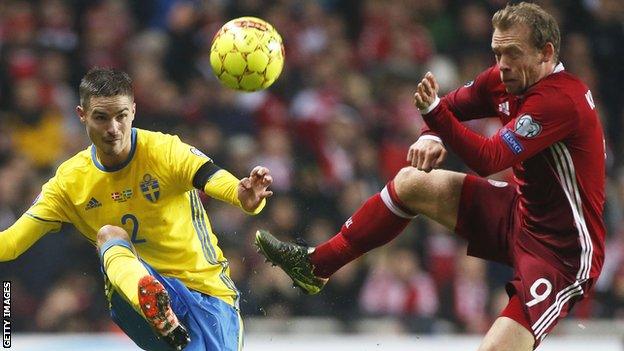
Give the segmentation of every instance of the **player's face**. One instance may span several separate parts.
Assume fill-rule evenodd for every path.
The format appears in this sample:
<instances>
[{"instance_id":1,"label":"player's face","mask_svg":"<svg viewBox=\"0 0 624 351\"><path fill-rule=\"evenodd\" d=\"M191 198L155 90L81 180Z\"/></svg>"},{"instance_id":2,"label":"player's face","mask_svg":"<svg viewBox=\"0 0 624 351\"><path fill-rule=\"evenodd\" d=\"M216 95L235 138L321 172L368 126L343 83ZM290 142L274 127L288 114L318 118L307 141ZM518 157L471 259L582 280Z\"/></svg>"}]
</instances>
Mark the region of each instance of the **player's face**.
<instances>
[{"instance_id":1,"label":"player's face","mask_svg":"<svg viewBox=\"0 0 624 351\"><path fill-rule=\"evenodd\" d=\"M111 166L124 162L128 156L131 148L131 129L136 107L131 96L122 95L107 97L91 97L87 107L78 106L77 111L81 121L86 127L87 134L97 149L97 153L104 165Z\"/></svg>"},{"instance_id":2,"label":"player's face","mask_svg":"<svg viewBox=\"0 0 624 351\"><path fill-rule=\"evenodd\" d=\"M523 93L532 85L542 78L543 62L544 64L542 52L530 44L530 29L525 25L516 25L506 30L502 30L495 28L492 39L492 49L495 55L498 66L499 66L501 79L507 91L512 94L519 95Z\"/></svg>"}]
</instances>

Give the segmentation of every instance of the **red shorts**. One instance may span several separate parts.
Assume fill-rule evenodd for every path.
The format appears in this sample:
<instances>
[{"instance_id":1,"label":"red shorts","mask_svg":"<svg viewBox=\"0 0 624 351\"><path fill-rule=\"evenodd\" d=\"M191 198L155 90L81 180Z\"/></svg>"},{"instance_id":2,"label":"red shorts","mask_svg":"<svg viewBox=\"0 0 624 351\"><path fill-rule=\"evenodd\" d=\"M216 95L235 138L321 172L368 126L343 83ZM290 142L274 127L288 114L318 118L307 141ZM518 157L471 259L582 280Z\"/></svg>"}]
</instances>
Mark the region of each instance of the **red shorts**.
<instances>
[{"instance_id":1,"label":"red shorts","mask_svg":"<svg viewBox=\"0 0 624 351\"><path fill-rule=\"evenodd\" d=\"M519 197L514 187L502 182L493 181L467 174L463 185L456 228L456 233L468 240L468 255L505 264L514 268L514 279L507 284L506 289L509 296L517 296L519 300L512 303L503 311L502 315L513 319L528 329L535 337L535 347L550 332L560 319L567 315L576 301L580 300L591 288L593 283L591 279L581 283L576 280L576 273L561 269L555 254L523 230L520 221L520 213L517 209Z\"/></svg>"}]
</instances>

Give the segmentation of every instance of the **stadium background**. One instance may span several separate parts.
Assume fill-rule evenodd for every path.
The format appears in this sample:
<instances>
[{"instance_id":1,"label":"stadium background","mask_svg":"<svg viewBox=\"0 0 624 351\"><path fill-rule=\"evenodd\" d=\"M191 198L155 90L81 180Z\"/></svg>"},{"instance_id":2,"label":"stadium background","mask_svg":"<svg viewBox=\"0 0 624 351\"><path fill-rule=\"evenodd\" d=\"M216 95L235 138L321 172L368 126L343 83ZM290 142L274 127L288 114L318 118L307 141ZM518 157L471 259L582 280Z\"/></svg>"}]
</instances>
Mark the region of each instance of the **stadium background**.
<instances>
[{"instance_id":1,"label":"stadium background","mask_svg":"<svg viewBox=\"0 0 624 351\"><path fill-rule=\"evenodd\" d=\"M137 107L135 126L177 134L212 157L216 163L242 177L257 163L272 169L275 195L261 216L250 218L235 209L204 198L214 229L232 266L232 276L242 293L242 312L250 332L312 332L317 331L409 334L483 333L507 301L503 287L511 272L507 268L466 257L463 243L436 224L421 218L413 222L397 241L342 269L318 297L303 297L280 271L264 264L251 245L255 229L266 228L285 238L301 237L314 245L330 237L361 202L379 189L404 165L407 148L418 136L422 121L412 105L413 87L427 69L436 73L444 93L470 80L494 61L490 50L491 14L507 1L413 0L238 1L0 0L0 229L6 228L22 214L60 163L89 144L75 112L79 79L91 66L111 66L126 70L134 78ZM608 172L606 217L608 226L607 259L592 299L576 306L574 314L583 328L561 328L560 333L582 334L588 325L593 334L607 329L621 337L624 312L624 178L622 172L622 119L624 115L624 64L624 3L620 0L538 1L557 18L562 30L562 59L567 69L580 77L590 86L607 134ZM108 317L96 252L70 225L58 233L48 235L16 261L0 264L0 278L12 281L12 331L22 333L119 332ZM269 91L245 95L221 87L211 74L208 57L212 36L227 19L250 14L270 21L282 35L286 48L286 64L280 78ZM470 123L472 128L489 135L499 127L496 121L484 120ZM468 172L459 160L451 156L444 167ZM509 173L504 172L492 178L509 180Z\"/></svg>"}]
</instances>

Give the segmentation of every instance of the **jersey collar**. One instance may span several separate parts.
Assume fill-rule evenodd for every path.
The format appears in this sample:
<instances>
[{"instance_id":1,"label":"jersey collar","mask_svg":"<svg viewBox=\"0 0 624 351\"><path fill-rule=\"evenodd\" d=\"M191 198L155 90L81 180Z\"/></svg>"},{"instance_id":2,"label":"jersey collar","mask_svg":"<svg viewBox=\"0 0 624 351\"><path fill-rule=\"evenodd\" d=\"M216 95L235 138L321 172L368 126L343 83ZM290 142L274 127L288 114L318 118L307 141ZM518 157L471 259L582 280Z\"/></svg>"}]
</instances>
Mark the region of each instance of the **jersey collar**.
<instances>
[{"instance_id":1,"label":"jersey collar","mask_svg":"<svg viewBox=\"0 0 624 351\"><path fill-rule=\"evenodd\" d=\"M107 167L103 165L98 161L96 153L96 149L95 145L91 144L91 157L94 164L97 168L103 171L108 172L114 172L120 170L130 163L133 158L136 149L136 145L137 133L135 128L132 128L131 135L131 149L127 159L122 163L116 166L112 167Z\"/></svg>"},{"instance_id":2,"label":"jersey collar","mask_svg":"<svg viewBox=\"0 0 624 351\"><path fill-rule=\"evenodd\" d=\"M562 62L559 62L555 67L552 73L553 74L558 73L565 70L565 68Z\"/></svg>"},{"instance_id":3,"label":"jersey collar","mask_svg":"<svg viewBox=\"0 0 624 351\"><path fill-rule=\"evenodd\" d=\"M542 78L543 79L553 74L555 74L561 72L565 70L565 68L562 62L559 62L554 68L552 73ZM519 99L523 99L526 94L526 92L518 96ZM530 89L538 83L539 81L532 86L528 88ZM539 80L541 81L541 79Z\"/></svg>"}]
</instances>

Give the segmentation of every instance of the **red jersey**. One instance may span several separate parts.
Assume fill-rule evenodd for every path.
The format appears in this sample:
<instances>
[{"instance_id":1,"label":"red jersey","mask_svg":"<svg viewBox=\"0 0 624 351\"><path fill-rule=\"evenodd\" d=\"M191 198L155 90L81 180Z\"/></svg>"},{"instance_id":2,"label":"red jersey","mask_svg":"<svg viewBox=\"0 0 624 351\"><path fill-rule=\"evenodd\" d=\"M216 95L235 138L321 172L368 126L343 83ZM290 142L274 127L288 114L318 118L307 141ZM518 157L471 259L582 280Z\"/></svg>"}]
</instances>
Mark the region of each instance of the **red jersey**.
<instances>
[{"instance_id":1,"label":"red jersey","mask_svg":"<svg viewBox=\"0 0 624 351\"><path fill-rule=\"evenodd\" d=\"M564 71L560 63L552 73L536 83L520 96L507 93L501 81L498 67L494 66L481 73L474 81L446 95L432 111L424 116L425 123L472 169L483 177L511 167L516 181L522 230L529 234L528 239L537 241L557 258L553 264L565 271L574 272L578 281L599 276L604 258L605 228L603 218L605 179L605 149L603 132L590 91L579 79ZM498 116L504 126L493 137L487 138L470 130L458 121Z\"/></svg>"}]
</instances>

